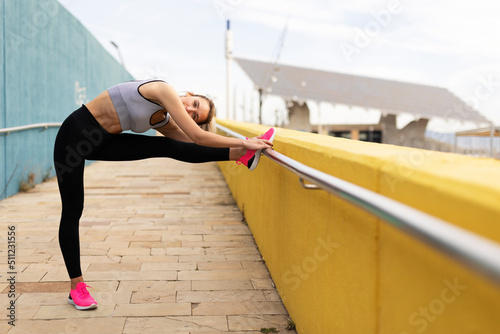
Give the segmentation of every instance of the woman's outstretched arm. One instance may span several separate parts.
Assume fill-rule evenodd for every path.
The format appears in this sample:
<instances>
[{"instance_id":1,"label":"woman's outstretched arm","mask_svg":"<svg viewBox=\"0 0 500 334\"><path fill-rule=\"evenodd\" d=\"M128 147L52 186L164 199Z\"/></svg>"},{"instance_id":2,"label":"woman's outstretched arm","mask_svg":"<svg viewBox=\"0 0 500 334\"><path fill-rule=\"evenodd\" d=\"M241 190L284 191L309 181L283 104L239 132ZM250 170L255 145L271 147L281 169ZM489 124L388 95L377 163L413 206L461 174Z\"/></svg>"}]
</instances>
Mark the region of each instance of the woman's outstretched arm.
<instances>
[{"instance_id":1,"label":"woman's outstretched arm","mask_svg":"<svg viewBox=\"0 0 500 334\"><path fill-rule=\"evenodd\" d=\"M202 130L188 114L185 109L177 93L172 86L163 82L154 82L141 86L141 94L145 97L163 106L169 113L179 128L195 143L199 145L213 147L242 147L253 150L269 148L273 145L271 142L256 138L252 138L248 140L243 140L235 138L230 138L222 136Z\"/></svg>"},{"instance_id":2,"label":"woman's outstretched arm","mask_svg":"<svg viewBox=\"0 0 500 334\"><path fill-rule=\"evenodd\" d=\"M156 131L160 132L163 136L184 142L193 142L175 123L175 121L171 118L169 122L164 126L159 128L155 128Z\"/></svg>"}]
</instances>

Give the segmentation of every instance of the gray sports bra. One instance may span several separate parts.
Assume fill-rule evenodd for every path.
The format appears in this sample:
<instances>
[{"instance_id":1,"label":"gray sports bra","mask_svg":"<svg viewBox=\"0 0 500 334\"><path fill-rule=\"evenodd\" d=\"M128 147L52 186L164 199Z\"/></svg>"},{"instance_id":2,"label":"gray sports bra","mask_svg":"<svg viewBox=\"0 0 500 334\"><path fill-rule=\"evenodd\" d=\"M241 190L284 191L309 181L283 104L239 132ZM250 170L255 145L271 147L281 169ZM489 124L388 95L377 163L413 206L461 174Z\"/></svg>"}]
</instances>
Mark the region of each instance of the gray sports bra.
<instances>
[{"instance_id":1,"label":"gray sports bra","mask_svg":"<svg viewBox=\"0 0 500 334\"><path fill-rule=\"evenodd\" d=\"M170 115L167 113L162 121L157 123L153 124L151 118L158 111L164 109L163 107L147 99L140 94L139 90L140 86L149 82L158 81L163 81L161 80L143 80L139 81L131 81L115 85L108 89L112 102L118 115L121 127L123 131L130 130L134 132L141 133L153 128L161 127L167 124L170 119Z\"/></svg>"}]
</instances>

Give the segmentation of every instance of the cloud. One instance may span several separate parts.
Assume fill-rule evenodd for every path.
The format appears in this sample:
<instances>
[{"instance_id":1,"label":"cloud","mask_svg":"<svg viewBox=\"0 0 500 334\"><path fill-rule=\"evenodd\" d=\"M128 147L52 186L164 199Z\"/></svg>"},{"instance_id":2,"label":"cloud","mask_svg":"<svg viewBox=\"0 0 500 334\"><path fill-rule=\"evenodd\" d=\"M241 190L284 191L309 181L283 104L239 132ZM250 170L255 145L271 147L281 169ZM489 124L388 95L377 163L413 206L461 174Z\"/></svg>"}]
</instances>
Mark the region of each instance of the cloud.
<instances>
[{"instance_id":1,"label":"cloud","mask_svg":"<svg viewBox=\"0 0 500 334\"><path fill-rule=\"evenodd\" d=\"M293 65L427 84L448 88L463 98L473 90L478 76L500 67L500 22L497 18L498 2L487 0L466 1L462 0L338 0L334 1L326 0L203 0L176 2L153 0L119 2L90 0L84 2L60 0L97 38L110 53L116 56L116 51L108 43L111 39L119 45L127 66L132 72L147 76L146 69L164 72L183 85L195 78L196 89L212 91L224 97L224 18L233 19L235 53L268 60L273 58L288 16L288 31L281 54L281 61ZM340 43L353 43L356 33L363 32L369 22L377 22L376 13L386 10L390 4L399 1L401 8L360 53L348 65L339 48ZM479 111L491 113L499 107L496 95L480 104ZM192 41L198 41L198 49L191 45Z\"/></svg>"},{"instance_id":2,"label":"cloud","mask_svg":"<svg viewBox=\"0 0 500 334\"><path fill-rule=\"evenodd\" d=\"M474 108L481 111L484 115L496 124L500 124L500 114L497 109L500 105L500 63L487 63L465 69L456 73L448 78L447 87L456 95L468 103Z\"/></svg>"},{"instance_id":3,"label":"cloud","mask_svg":"<svg viewBox=\"0 0 500 334\"><path fill-rule=\"evenodd\" d=\"M159 20L161 20L165 17L165 13L164 12L160 12L152 16L147 20L143 23L146 25L150 25L150 24Z\"/></svg>"},{"instance_id":4,"label":"cloud","mask_svg":"<svg viewBox=\"0 0 500 334\"><path fill-rule=\"evenodd\" d=\"M117 17L121 15L126 11L132 6L131 2L126 2L128 3L125 3L121 6L113 13L113 17Z\"/></svg>"},{"instance_id":5,"label":"cloud","mask_svg":"<svg viewBox=\"0 0 500 334\"><path fill-rule=\"evenodd\" d=\"M278 0L274 1L242 1L234 7L231 16L235 20L261 25L280 30L284 28L286 17L290 15L289 31L322 38L328 38L345 40L351 38L356 33L356 29L363 29L367 23L376 20L375 15L389 9L393 3L398 3L398 13L392 15L389 25L383 29L382 36L390 43L406 49L429 53L474 53L491 56L500 54L500 43L497 43L500 26L495 3L485 0L470 2L444 0L436 1L395 0L379 1L326 1L318 0L309 2Z\"/></svg>"},{"instance_id":6,"label":"cloud","mask_svg":"<svg viewBox=\"0 0 500 334\"><path fill-rule=\"evenodd\" d=\"M487 56L499 55L500 49L500 44L493 42L498 40L500 28L500 23L497 17L498 5L482 0L471 2L458 2L446 0L432 2L427 2L423 4L414 3L404 15L409 24L400 24L397 33L393 36L399 41L406 40L404 46L411 44L420 50L428 52L441 53L479 54Z\"/></svg>"}]
</instances>

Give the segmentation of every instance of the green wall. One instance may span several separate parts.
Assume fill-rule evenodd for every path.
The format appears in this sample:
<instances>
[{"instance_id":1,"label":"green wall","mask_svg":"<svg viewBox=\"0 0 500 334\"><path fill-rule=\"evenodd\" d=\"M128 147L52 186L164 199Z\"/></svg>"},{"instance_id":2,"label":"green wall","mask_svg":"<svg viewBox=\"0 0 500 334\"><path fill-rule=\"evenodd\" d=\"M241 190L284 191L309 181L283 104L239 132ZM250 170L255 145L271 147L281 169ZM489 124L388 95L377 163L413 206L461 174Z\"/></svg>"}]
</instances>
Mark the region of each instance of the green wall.
<instances>
[{"instance_id":1,"label":"green wall","mask_svg":"<svg viewBox=\"0 0 500 334\"><path fill-rule=\"evenodd\" d=\"M55 0L0 0L0 13L2 20L0 27L0 58L2 66L0 68L0 128L47 122L61 122L73 111L99 94L110 86L120 82L134 79L65 8ZM57 127L44 130L36 129L13 133L6 136L0 134L0 200L18 192L20 182L27 179L30 172L36 175L36 182L40 182L44 176L54 176L52 157Z\"/></svg>"}]
</instances>

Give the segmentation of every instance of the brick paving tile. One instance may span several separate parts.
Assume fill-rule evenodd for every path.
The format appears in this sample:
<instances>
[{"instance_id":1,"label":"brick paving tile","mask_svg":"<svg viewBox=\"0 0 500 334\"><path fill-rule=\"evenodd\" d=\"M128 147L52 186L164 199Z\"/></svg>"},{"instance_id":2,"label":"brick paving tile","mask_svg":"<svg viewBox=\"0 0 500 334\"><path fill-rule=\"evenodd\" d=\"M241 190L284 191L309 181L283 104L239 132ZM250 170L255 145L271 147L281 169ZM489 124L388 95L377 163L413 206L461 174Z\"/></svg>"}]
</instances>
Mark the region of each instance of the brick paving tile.
<instances>
[{"instance_id":1,"label":"brick paving tile","mask_svg":"<svg viewBox=\"0 0 500 334\"><path fill-rule=\"evenodd\" d=\"M145 333L152 334L170 333L174 334L181 333L187 333L191 332L195 333L211 331L212 332L228 332L228 322L226 316L179 316L177 317L154 317L128 318L123 333L126 334L141 334Z\"/></svg>"},{"instance_id":2,"label":"brick paving tile","mask_svg":"<svg viewBox=\"0 0 500 334\"><path fill-rule=\"evenodd\" d=\"M284 315L247 315L243 316L228 316L228 325L230 331L239 331L256 330L258 331L262 328L275 328L280 330L280 332L284 332L288 334L297 333L294 331L289 331L283 330L288 324L288 317Z\"/></svg>"},{"instance_id":3,"label":"brick paving tile","mask_svg":"<svg viewBox=\"0 0 500 334\"><path fill-rule=\"evenodd\" d=\"M191 283L193 291L204 290L229 290L227 291L233 290L254 289L254 288L250 280L230 279L232 280L218 280L196 281L192 281Z\"/></svg>"},{"instance_id":4,"label":"brick paving tile","mask_svg":"<svg viewBox=\"0 0 500 334\"><path fill-rule=\"evenodd\" d=\"M212 262L199 262L197 263L199 270L239 270L243 269L242 266L241 262L236 261L232 262L228 261L214 261Z\"/></svg>"},{"instance_id":5,"label":"brick paving tile","mask_svg":"<svg viewBox=\"0 0 500 334\"><path fill-rule=\"evenodd\" d=\"M217 303L203 303L203 302L193 306L193 315L249 315L258 314L256 315L265 314L287 314L281 302L239 302Z\"/></svg>"},{"instance_id":6,"label":"brick paving tile","mask_svg":"<svg viewBox=\"0 0 500 334\"><path fill-rule=\"evenodd\" d=\"M159 292L155 290L151 291L139 291L131 292L131 297L130 302L131 304L150 303L176 303L176 296L178 292L177 290L163 291Z\"/></svg>"},{"instance_id":7,"label":"brick paving tile","mask_svg":"<svg viewBox=\"0 0 500 334\"><path fill-rule=\"evenodd\" d=\"M235 290L227 291L224 290L220 291L177 291L177 302L181 302L200 303L205 302L214 303L229 302L262 301L266 301L263 291L259 290Z\"/></svg>"},{"instance_id":8,"label":"brick paving tile","mask_svg":"<svg viewBox=\"0 0 500 334\"><path fill-rule=\"evenodd\" d=\"M161 304L155 303L133 304L129 304L117 305L115 311L114 309L113 315L119 316L134 317L156 317L161 316L184 315L191 315L191 303L180 303L162 303Z\"/></svg>"},{"instance_id":9,"label":"brick paving tile","mask_svg":"<svg viewBox=\"0 0 500 334\"><path fill-rule=\"evenodd\" d=\"M28 191L0 201L0 251L6 251L6 232L9 226L15 226L17 234L16 283L16 326L9 325L6 319L0 319L0 333L43 333L169 334L260 333L260 329L274 327L281 332L296 333L285 330L288 321L287 314L251 235L216 165L212 163L195 165L164 159L152 159L135 162L98 162L86 167L85 178L86 193L85 207L80 226L82 271L90 291L100 306L95 310L82 312L67 303L69 280L59 248L57 235L61 208L56 181L52 179ZM9 305L10 284L0 282L0 307L5 308ZM0 257L0 276L8 272L6 259Z\"/></svg>"},{"instance_id":10,"label":"brick paving tile","mask_svg":"<svg viewBox=\"0 0 500 334\"><path fill-rule=\"evenodd\" d=\"M11 334L40 334L71 333L94 333L119 334L123 333L123 329L125 324L126 318L117 318L83 318L79 319L71 318L67 319L39 320L24 321L20 322L7 333Z\"/></svg>"}]
</instances>

